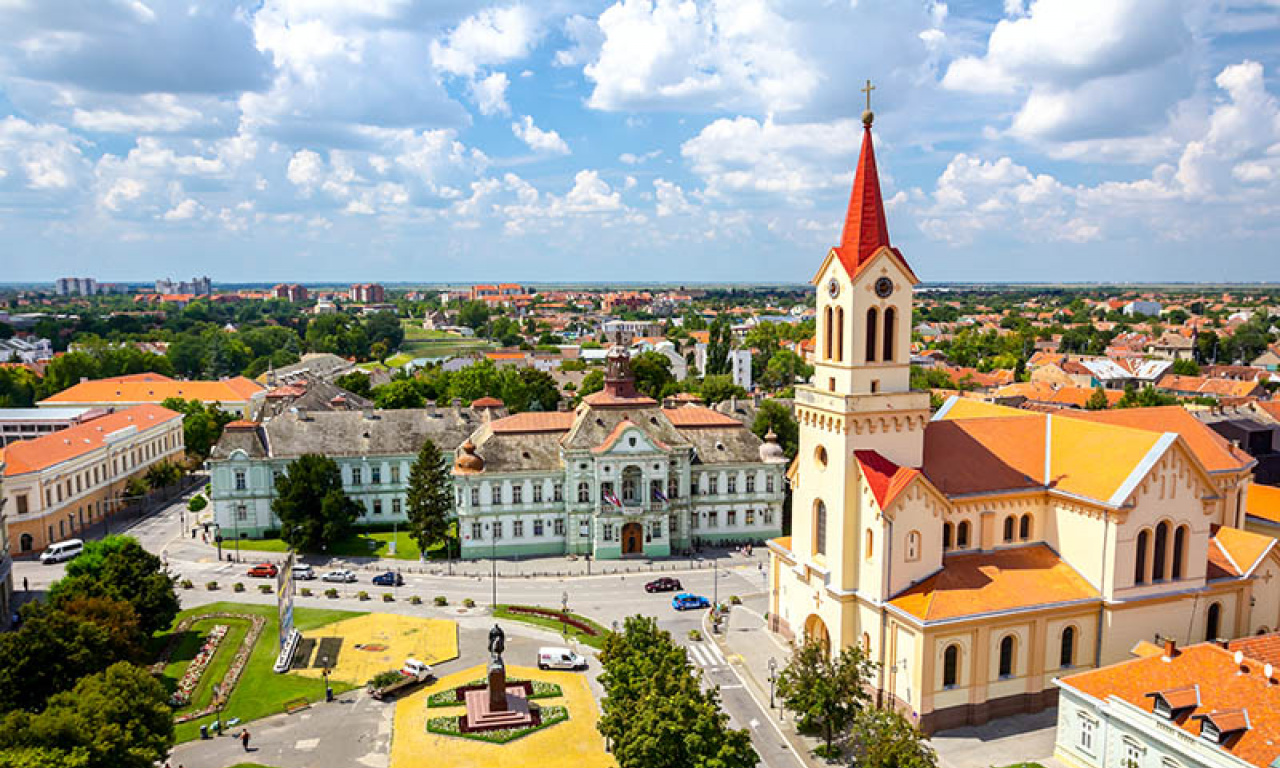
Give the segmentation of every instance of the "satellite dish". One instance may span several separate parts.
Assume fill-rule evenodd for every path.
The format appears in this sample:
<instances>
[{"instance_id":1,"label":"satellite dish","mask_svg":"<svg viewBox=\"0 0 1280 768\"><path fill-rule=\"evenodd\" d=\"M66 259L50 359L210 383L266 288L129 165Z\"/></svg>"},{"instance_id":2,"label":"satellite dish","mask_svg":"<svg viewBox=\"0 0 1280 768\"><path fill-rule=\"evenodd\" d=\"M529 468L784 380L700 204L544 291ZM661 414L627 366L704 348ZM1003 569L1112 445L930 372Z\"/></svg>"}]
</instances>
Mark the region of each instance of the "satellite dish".
<instances>
[{"instance_id":1,"label":"satellite dish","mask_svg":"<svg viewBox=\"0 0 1280 768\"><path fill-rule=\"evenodd\" d=\"M1244 658L1243 652L1238 650L1234 655L1234 661L1236 665L1242 665Z\"/></svg>"},{"instance_id":2,"label":"satellite dish","mask_svg":"<svg viewBox=\"0 0 1280 768\"><path fill-rule=\"evenodd\" d=\"M1264 674L1265 678L1269 681L1272 677L1274 670L1273 665L1269 663L1264 665Z\"/></svg>"}]
</instances>

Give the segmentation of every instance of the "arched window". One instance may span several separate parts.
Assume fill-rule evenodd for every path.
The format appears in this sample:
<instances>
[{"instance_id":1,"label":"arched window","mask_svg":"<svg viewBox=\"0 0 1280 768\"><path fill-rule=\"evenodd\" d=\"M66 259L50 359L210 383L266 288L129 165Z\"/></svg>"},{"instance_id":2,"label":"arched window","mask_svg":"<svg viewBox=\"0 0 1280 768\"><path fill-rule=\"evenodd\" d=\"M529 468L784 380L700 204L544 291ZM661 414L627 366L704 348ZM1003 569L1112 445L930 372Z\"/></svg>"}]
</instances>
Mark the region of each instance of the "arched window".
<instances>
[{"instance_id":1,"label":"arched window","mask_svg":"<svg viewBox=\"0 0 1280 768\"><path fill-rule=\"evenodd\" d=\"M1029 512L1021 517L1019 529L1019 540L1026 541L1031 538L1031 530L1032 518Z\"/></svg>"},{"instance_id":2,"label":"arched window","mask_svg":"<svg viewBox=\"0 0 1280 768\"><path fill-rule=\"evenodd\" d=\"M825 505L822 500L816 500L814 504L814 550L815 554L826 555L827 517L827 513Z\"/></svg>"},{"instance_id":3,"label":"arched window","mask_svg":"<svg viewBox=\"0 0 1280 768\"><path fill-rule=\"evenodd\" d=\"M1149 535L1148 531L1144 530L1139 532L1136 541L1134 564L1134 581L1135 585L1142 584L1146 582L1146 557L1148 546Z\"/></svg>"},{"instance_id":4,"label":"arched window","mask_svg":"<svg viewBox=\"0 0 1280 768\"><path fill-rule=\"evenodd\" d=\"M873 556L874 539L874 535L872 530L868 528L865 532L864 557L868 561L872 560Z\"/></svg>"},{"instance_id":5,"label":"arched window","mask_svg":"<svg viewBox=\"0 0 1280 768\"><path fill-rule=\"evenodd\" d=\"M875 362L878 337L877 329L878 311L875 307L867 309L866 320L866 331L865 358L866 362Z\"/></svg>"},{"instance_id":6,"label":"arched window","mask_svg":"<svg viewBox=\"0 0 1280 768\"><path fill-rule=\"evenodd\" d=\"M1172 559L1171 576L1172 579L1181 579L1184 574L1184 564L1186 560L1186 549L1188 545L1188 527L1184 525L1178 527L1175 532L1174 538Z\"/></svg>"},{"instance_id":7,"label":"arched window","mask_svg":"<svg viewBox=\"0 0 1280 768\"><path fill-rule=\"evenodd\" d=\"M587 482L580 482L578 485L578 492L577 494L579 503L586 503L591 501L590 487Z\"/></svg>"},{"instance_id":8,"label":"arched window","mask_svg":"<svg viewBox=\"0 0 1280 768\"><path fill-rule=\"evenodd\" d=\"M967 549L969 545L969 541L970 525L968 521L963 521L959 523L957 530L956 545L957 549Z\"/></svg>"},{"instance_id":9,"label":"arched window","mask_svg":"<svg viewBox=\"0 0 1280 768\"><path fill-rule=\"evenodd\" d=\"M1015 520L1014 516L1007 516L1004 521L1003 526L1003 539L1005 543L1011 543L1014 539L1014 534Z\"/></svg>"},{"instance_id":10,"label":"arched window","mask_svg":"<svg viewBox=\"0 0 1280 768\"><path fill-rule=\"evenodd\" d=\"M1207 611L1206 622L1206 641L1212 641L1218 639L1219 635L1221 610L1221 605L1216 602L1210 605Z\"/></svg>"},{"instance_id":11,"label":"arched window","mask_svg":"<svg viewBox=\"0 0 1280 768\"><path fill-rule=\"evenodd\" d=\"M952 548L953 534L953 525L949 522L945 522L943 526L943 531L942 540L944 551L948 551Z\"/></svg>"},{"instance_id":12,"label":"arched window","mask_svg":"<svg viewBox=\"0 0 1280 768\"><path fill-rule=\"evenodd\" d=\"M920 556L920 552L921 534L917 531L913 530L908 533L906 538L905 553L905 558L908 562L917 561Z\"/></svg>"},{"instance_id":13,"label":"arched window","mask_svg":"<svg viewBox=\"0 0 1280 768\"><path fill-rule=\"evenodd\" d=\"M1013 676L1014 672L1014 662L1015 638L1011 635L1007 635L1000 641L999 650L999 657L998 674L1000 678L1008 678Z\"/></svg>"},{"instance_id":14,"label":"arched window","mask_svg":"<svg viewBox=\"0 0 1280 768\"><path fill-rule=\"evenodd\" d=\"M1163 521L1156 526L1154 538L1152 562L1152 582L1165 579L1165 572L1169 527L1168 523Z\"/></svg>"},{"instance_id":15,"label":"arched window","mask_svg":"<svg viewBox=\"0 0 1280 768\"><path fill-rule=\"evenodd\" d=\"M890 307L885 310L884 317L883 344L883 350L882 361L891 363L894 359L894 340L896 313L895 308Z\"/></svg>"},{"instance_id":16,"label":"arched window","mask_svg":"<svg viewBox=\"0 0 1280 768\"><path fill-rule=\"evenodd\" d=\"M33 539L32 535L28 533L23 533L20 538L20 551L25 552L29 552L33 550Z\"/></svg>"},{"instance_id":17,"label":"arched window","mask_svg":"<svg viewBox=\"0 0 1280 768\"><path fill-rule=\"evenodd\" d=\"M959 654L960 650L958 644L951 644L944 651L943 676L943 684L944 688L951 688L956 686L958 678Z\"/></svg>"},{"instance_id":18,"label":"arched window","mask_svg":"<svg viewBox=\"0 0 1280 768\"><path fill-rule=\"evenodd\" d=\"M1068 668L1074 665L1075 627L1068 626L1064 628L1061 635L1060 652L1060 668Z\"/></svg>"},{"instance_id":19,"label":"arched window","mask_svg":"<svg viewBox=\"0 0 1280 768\"><path fill-rule=\"evenodd\" d=\"M823 358L829 360L832 358L833 331L832 330L832 315L833 311L832 307L827 306L824 311L823 338Z\"/></svg>"},{"instance_id":20,"label":"arched window","mask_svg":"<svg viewBox=\"0 0 1280 768\"><path fill-rule=\"evenodd\" d=\"M844 341L844 312L842 307L837 307L835 313L834 325L835 329L835 357L836 361L843 361Z\"/></svg>"}]
</instances>

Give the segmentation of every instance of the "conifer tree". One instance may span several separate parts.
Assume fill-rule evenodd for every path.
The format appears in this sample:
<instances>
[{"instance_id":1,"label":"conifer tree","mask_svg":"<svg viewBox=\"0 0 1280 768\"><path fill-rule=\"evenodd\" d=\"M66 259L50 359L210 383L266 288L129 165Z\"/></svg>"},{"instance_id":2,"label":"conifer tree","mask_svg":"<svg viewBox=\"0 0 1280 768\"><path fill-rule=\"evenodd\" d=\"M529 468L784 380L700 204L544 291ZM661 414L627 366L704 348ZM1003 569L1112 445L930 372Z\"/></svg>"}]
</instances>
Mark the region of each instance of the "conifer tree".
<instances>
[{"instance_id":1,"label":"conifer tree","mask_svg":"<svg viewBox=\"0 0 1280 768\"><path fill-rule=\"evenodd\" d=\"M428 439L422 447L410 471L406 508L410 534L418 544L421 552L427 552L431 546L441 541L447 536L453 504L451 471L445 457L433 441Z\"/></svg>"}]
</instances>

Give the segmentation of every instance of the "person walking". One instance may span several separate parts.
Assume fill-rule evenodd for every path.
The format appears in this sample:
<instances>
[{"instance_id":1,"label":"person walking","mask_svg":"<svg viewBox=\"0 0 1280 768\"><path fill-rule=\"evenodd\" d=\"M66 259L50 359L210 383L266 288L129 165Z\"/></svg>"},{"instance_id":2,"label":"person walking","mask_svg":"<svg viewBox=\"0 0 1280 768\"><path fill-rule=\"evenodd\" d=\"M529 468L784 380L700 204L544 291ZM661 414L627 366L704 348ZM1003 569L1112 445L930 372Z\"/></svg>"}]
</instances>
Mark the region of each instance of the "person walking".
<instances>
[{"instance_id":1,"label":"person walking","mask_svg":"<svg viewBox=\"0 0 1280 768\"><path fill-rule=\"evenodd\" d=\"M24 593L29 591L28 578L24 576L23 581L23 589Z\"/></svg>"},{"instance_id":2,"label":"person walking","mask_svg":"<svg viewBox=\"0 0 1280 768\"><path fill-rule=\"evenodd\" d=\"M242 729L241 735L240 737L244 751L247 752L249 751L250 734L246 727L246 729Z\"/></svg>"}]
</instances>

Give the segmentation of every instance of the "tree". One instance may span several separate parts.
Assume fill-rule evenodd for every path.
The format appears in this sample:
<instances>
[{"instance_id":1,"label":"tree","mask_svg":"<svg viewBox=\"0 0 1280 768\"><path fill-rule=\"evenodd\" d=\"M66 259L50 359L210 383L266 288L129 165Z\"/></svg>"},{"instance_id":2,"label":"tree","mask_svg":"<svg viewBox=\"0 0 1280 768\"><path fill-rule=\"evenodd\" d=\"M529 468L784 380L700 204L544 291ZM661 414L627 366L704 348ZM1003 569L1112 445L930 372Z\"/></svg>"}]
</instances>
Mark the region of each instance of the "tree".
<instances>
[{"instance_id":1,"label":"tree","mask_svg":"<svg viewBox=\"0 0 1280 768\"><path fill-rule=\"evenodd\" d=\"M457 322L462 325L477 330L486 325L490 316L490 310L484 302L478 301L468 301L458 310Z\"/></svg>"},{"instance_id":2,"label":"tree","mask_svg":"<svg viewBox=\"0 0 1280 768\"><path fill-rule=\"evenodd\" d=\"M380 311L366 318L364 322L364 332L371 344L382 343L387 352L397 350L403 341L405 334L404 329L396 313L389 311Z\"/></svg>"},{"instance_id":3,"label":"tree","mask_svg":"<svg viewBox=\"0 0 1280 768\"><path fill-rule=\"evenodd\" d=\"M798 378L806 380L813 374L813 367L805 363L801 357L789 349L779 349L769 358L758 378L761 386L770 389L779 389L793 386Z\"/></svg>"},{"instance_id":4,"label":"tree","mask_svg":"<svg viewBox=\"0 0 1280 768\"><path fill-rule=\"evenodd\" d=\"M1116 408L1152 407L1177 404L1177 398L1157 391L1149 384L1140 390L1132 384L1126 387L1124 394L1116 404Z\"/></svg>"},{"instance_id":5,"label":"tree","mask_svg":"<svg viewBox=\"0 0 1280 768\"><path fill-rule=\"evenodd\" d=\"M731 373L731 366L729 358L731 339L731 332L727 320L719 318L711 325L706 358L706 370L702 371L704 377Z\"/></svg>"},{"instance_id":6,"label":"tree","mask_svg":"<svg viewBox=\"0 0 1280 768\"><path fill-rule=\"evenodd\" d=\"M603 671L600 680L606 692L597 729L611 741L613 754L620 768L684 768L743 768L756 765L759 759L745 730L728 730L728 716L719 709L718 691L714 687L704 692L689 663L687 652L659 627L653 617L634 616L626 618L623 632L607 634L601 658Z\"/></svg>"},{"instance_id":7,"label":"tree","mask_svg":"<svg viewBox=\"0 0 1280 768\"><path fill-rule=\"evenodd\" d=\"M59 607L68 616L94 624L105 632L108 640L111 658L136 662L141 661L147 650L148 636L143 630L138 613L129 602L111 597L97 597L77 596L63 601Z\"/></svg>"},{"instance_id":8,"label":"tree","mask_svg":"<svg viewBox=\"0 0 1280 768\"><path fill-rule=\"evenodd\" d=\"M167 488L179 482L183 472L174 464L166 460L157 463L148 468L144 476L149 490L156 491Z\"/></svg>"},{"instance_id":9,"label":"tree","mask_svg":"<svg viewBox=\"0 0 1280 768\"><path fill-rule=\"evenodd\" d=\"M50 603L58 609L81 597L105 597L128 602L137 613L141 628L148 635L171 626L180 606L174 587L174 580L166 571L160 558L144 549L134 537L113 535L100 540L86 543L81 555L68 563L65 576L50 588Z\"/></svg>"},{"instance_id":10,"label":"tree","mask_svg":"<svg viewBox=\"0 0 1280 768\"><path fill-rule=\"evenodd\" d=\"M203 461L208 455L221 436L225 425L234 420L235 416L223 410L216 404L206 404L196 399L167 398L162 403L163 407L183 414L184 445L187 454L197 461Z\"/></svg>"},{"instance_id":11,"label":"tree","mask_svg":"<svg viewBox=\"0 0 1280 768\"><path fill-rule=\"evenodd\" d=\"M1179 375L1190 376L1196 376L1200 375L1200 367L1193 359L1175 359L1169 369L1169 372Z\"/></svg>"},{"instance_id":12,"label":"tree","mask_svg":"<svg viewBox=\"0 0 1280 768\"><path fill-rule=\"evenodd\" d=\"M593 393L603 390L604 382L604 375L602 371L598 370L592 370L586 374L578 388L577 395L579 399Z\"/></svg>"},{"instance_id":13,"label":"tree","mask_svg":"<svg viewBox=\"0 0 1280 768\"><path fill-rule=\"evenodd\" d=\"M0 666L0 712L15 710L40 711L50 695L72 688L80 678L101 670L117 660L111 655L113 646L107 631L93 623L70 615L45 605L32 603L22 609L23 623L18 631L0 634L0 658L5 660Z\"/></svg>"},{"instance_id":14,"label":"tree","mask_svg":"<svg viewBox=\"0 0 1280 768\"><path fill-rule=\"evenodd\" d=\"M705 402L710 405L735 397L746 397L748 392L742 387L734 383L730 374L717 374L704 377L698 387L698 392Z\"/></svg>"},{"instance_id":15,"label":"tree","mask_svg":"<svg viewBox=\"0 0 1280 768\"><path fill-rule=\"evenodd\" d=\"M285 472L275 480L276 496L271 503L271 510L281 522L281 539L300 551L322 551L327 545L343 539L359 516L362 508L358 503L347 496L343 488L341 470L333 459L317 454L304 454L289 464Z\"/></svg>"},{"instance_id":16,"label":"tree","mask_svg":"<svg viewBox=\"0 0 1280 768\"><path fill-rule=\"evenodd\" d=\"M353 371L338 377L334 380L336 385L354 394L368 398L372 396L371 378L368 374L361 371Z\"/></svg>"},{"instance_id":17,"label":"tree","mask_svg":"<svg viewBox=\"0 0 1280 768\"><path fill-rule=\"evenodd\" d=\"M773 431L788 458L793 458L798 448L798 424L790 408L777 400L771 399L761 402L752 425L752 432L762 439L769 431Z\"/></svg>"},{"instance_id":18,"label":"tree","mask_svg":"<svg viewBox=\"0 0 1280 768\"><path fill-rule=\"evenodd\" d=\"M425 403L424 398L413 380L407 379L399 379L374 388L372 393L374 402L377 407L383 409L401 409L422 408Z\"/></svg>"},{"instance_id":19,"label":"tree","mask_svg":"<svg viewBox=\"0 0 1280 768\"><path fill-rule=\"evenodd\" d=\"M869 702L868 688L876 665L867 655L860 644L850 645L833 656L827 643L808 637L801 646L793 648L791 660L778 676L777 691L785 707L794 713L802 730L822 733L824 747L819 754L834 758L839 752L833 745L834 738L852 725L855 717Z\"/></svg>"},{"instance_id":20,"label":"tree","mask_svg":"<svg viewBox=\"0 0 1280 768\"><path fill-rule=\"evenodd\" d=\"M1084 406L1088 410L1106 410L1109 406L1109 402L1104 388L1098 385L1094 390Z\"/></svg>"},{"instance_id":21,"label":"tree","mask_svg":"<svg viewBox=\"0 0 1280 768\"><path fill-rule=\"evenodd\" d=\"M410 472L406 497L406 510L410 534L418 544L421 552L426 553L431 546L442 541L448 534L450 517L453 510L453 495L451 471L447 459L433 441L428 438L421 448Z\"/></svg>"},{"instance_id":22,"label":"tree","mask_svg":"<svg viewBox=\"0 0 1280 768\"><path fill-rule=\"evenodd\" d=\"M24 367L0 367L0 407L7 408L28 408L33 406L40 383L39 378L30 370Z\"/></svg>"},{"instance_id":23,"label":"tree","mask_svg":"<svg viewBox=\"0 0 1280 768\"><path fill-rule=\"evenodd\" d=\"M0 765L7 764L10 753L28 751L37 756L61 753L69 758L57 764L84 766L88 768L151 768L165 758L175 741L172 714L163 685L143 668L120 662L81 680L74 689L53 695L42 713L12 712L0 724Z\"/></svg>"},{"instance_id":24,"label":"tree","mask_svg":"<svg viewBox=\"0 0 1280 768\"><path fill-rule=\"evenodd\" d=\"M671 370L671 362L666 356L658 352L648 351L635 356L632 360L631 367L636 380L637 389L642 393L652 398L660 400L675 384L675 378Z\"/></svg>"},{"instance_id":25,"label":"tree","mask_svg":"<svg viewBox=\"0 0 1280 768\"><path fill-rule=\"evenodd\" d=\"M896 710L868 707L860 711L853 724L853 750L856 757L856 764L861 768L937 768L937 755L928 743L928 737Z\"/></svg>"}]
</instances>

